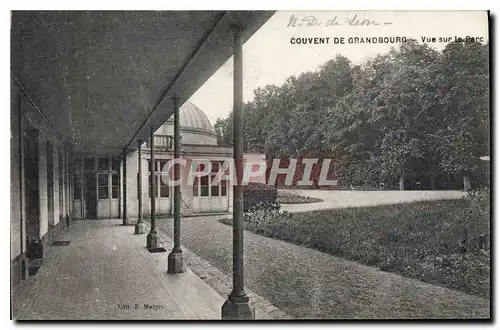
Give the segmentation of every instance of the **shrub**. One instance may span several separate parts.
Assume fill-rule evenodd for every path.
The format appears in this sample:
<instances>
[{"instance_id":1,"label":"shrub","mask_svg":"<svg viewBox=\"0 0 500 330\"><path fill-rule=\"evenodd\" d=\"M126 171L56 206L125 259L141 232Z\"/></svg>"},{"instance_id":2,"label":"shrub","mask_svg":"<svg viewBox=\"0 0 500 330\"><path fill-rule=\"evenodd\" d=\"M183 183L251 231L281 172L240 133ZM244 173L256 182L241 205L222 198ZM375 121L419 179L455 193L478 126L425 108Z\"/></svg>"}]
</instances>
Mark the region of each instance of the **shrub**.
<instances>
[{"instance_id":1,"label":"shrub","mask_svg":"<svg viewBox=\"0 0 500 330\"><path fill-rule=\"evenodd\" d=\"M269 186L264 184L256 183L251 183L248 185L243 187L244 195L244 211L246 212L256 208L257 207L266 207L266 205L272 206L276 206L277 200L277 189L273 186Z\"/></svg>"},{"instance_id":2,"label":"shrub","mask_svg":"<svg viewBox=\"0 0 500 330\"><path fill-rule=\"evenodd\" d=\"M279 191L277 195L277 199L280 204L292 204L311 203L322 202L323 200L321 199L308 196L304 196L300 195L297 193L289 191Z\"/></svg>"},{"instance_id":3,"label":"shrub","mask_svg":"<svg viewBox=\"0 0 500 330\"><path fill-rule=\"evenodd\" d=\"M279 210L279 205L262 205L245 213L244 223L245 229L266 236L298 244L344 258L410 277L489 298L490 286L490 213L489 190L483 190L471 193L462 200L449 200L431 201L361 208L350 208L290 214ZM223 223L231 225L230 220Z\"/></svg>"}]
</instances>

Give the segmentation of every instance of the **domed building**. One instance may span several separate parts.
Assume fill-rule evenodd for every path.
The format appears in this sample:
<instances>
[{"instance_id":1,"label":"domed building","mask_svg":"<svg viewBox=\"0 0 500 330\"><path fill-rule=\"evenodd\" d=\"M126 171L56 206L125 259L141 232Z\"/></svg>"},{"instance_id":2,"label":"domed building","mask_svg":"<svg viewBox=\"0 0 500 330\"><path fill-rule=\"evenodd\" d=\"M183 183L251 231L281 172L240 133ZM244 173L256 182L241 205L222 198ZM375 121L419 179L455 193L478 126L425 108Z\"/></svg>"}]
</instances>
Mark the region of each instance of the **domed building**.
<instances>
[{"instance_id":1,"label":"domed building","mask_svg":"<svg viewBox=\"0 0 500 330\"><path fill-rule=\"evenodd\" d=\"M211 145L217 145L217 138L214 130L206 114L197 106L190 102L186 102L179 110L179 122L182 139L182 144ZM169 135L173 136L174 132L173 120L173 116L168 120L157 130L155 134L162 135Z\"/></svg>"},{"instance_id":2,"label":"domed building","mask_svg":"<svg viewBox=\"0 0 500 330\"><path fill-rule=\"evenodd\" d=\"M216 134L206 114L199 107L187 101L179 110L179 119L181 140L180 159L186 162L180 166L181 182L181 211L183 215L211 213L232 213L233 190L229 180L221 180L215 185L213 180L224 162L233 160L233 146L218 145ZM125 202L127 209L127 217L133 219L138 217L139 201L142 201L142 213L146 216L151 215L151 148L148 140L141 148L142 177L139 177L139 156L137 150L129 152L127 166L127 192L125 201L123 181L125 175L120 159L93 157L85 157L80 164L82 176L77 175L75 188L74 213L77 219L114 218L122 216ZM165 177L165 172L173 180L173 168L169 171L169 161L174 158L174 129L173 116L155 131L155 206L155 215L173 215L174 195L174 187L168 184ZM211 162L211 175L194 177L189 173L203 170L203 165L199 162ZM244 159L265 164L265 156L260 154L245 154ZM252 178L250 182L265 182L265 176ZM142 199L139 198L139 181L142 181Z\"/></svg>"},{"instance_id":3,"label":"domed building","mask_svg":"<svg viewBox=\"0 0 500 330\"><path fill-rule=\"evenodd\" d=\"M185 165L180 167L181 177L181 212L185 215L205 213L219 213L232 212L232 187L229 181L224 179L214 185L212 181L225 161L233 158L233 147L218 145L215 132L206 114L198 107L191 102L187 102L179 108L179 121L181 140L180 158L185 160ZM155 131L156 193L155 214L166 215L173 213L173 186L169 186L163 176L168 170L168 162L173 159L173 146L174 126L173 116ZM142 208L144 215L150 215L151 203L150 197L151 193L151 151L149 143L145 143L142 155L142 167L143 171L142 182L143 191L142 196ZM204 176L191 178L191 185L189 171L201 171L199 160L207 160L211 162L211 174ZM253 158L264 159L264 155L256 155L246 154L245 159ZM173 174L169 177L173 179Z\"/></svg>"}]
</instances>

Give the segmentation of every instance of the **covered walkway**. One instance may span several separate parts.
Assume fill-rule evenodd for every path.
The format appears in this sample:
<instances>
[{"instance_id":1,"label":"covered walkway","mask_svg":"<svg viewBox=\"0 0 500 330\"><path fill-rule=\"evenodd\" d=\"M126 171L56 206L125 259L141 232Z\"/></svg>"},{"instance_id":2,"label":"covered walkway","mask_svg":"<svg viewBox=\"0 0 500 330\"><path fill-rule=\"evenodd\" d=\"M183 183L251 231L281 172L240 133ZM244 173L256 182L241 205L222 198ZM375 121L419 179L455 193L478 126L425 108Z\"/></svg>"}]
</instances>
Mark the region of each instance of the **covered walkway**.
<instances>
[{"instance_id":1,"label":"covered walkway","mask_svg":"<svg viewBox=\"0 0 500 330\"><path fill-rule=\"evenodd\" d=\"M173 135L168 136L174 160L180 160L186 144L181 143L179 108L227 61L233 56L233 103L235 135L232 156L236 163L235 174L240 178L243 170L243 44L275 13L271 11L13 11L11 15L11 134L10 185L11 283L13 290L13 317L17 319L221 319L254 319L255 310L244 288L243 245L243 193L241 184L229 186L236 226L233 235L233 281L231 289L223 298L189 270L181 248L180 226L182 193L179 185L175 185L171 194L175 231L167 253L150 253L145 248L160 248L155 220L158 180L150 180L150 187L143 187L143 177L160 178L160 170L156 160L157 129L169 118L173 118ZM145 229L142 191L151 191L150 205L151 227ZM142 145L149 145L150 168L142 168ZM180 165L177 161L173 168L173 182L181 179ZM66 231L62 239L71 241L70 245L54 247L53 243ZM41 264L38 274L32 271Z\"/></svg>"},{"instance_id":2,"label":"covered walkway","mask_svg":"<svg viewBox=\"0 0 500 330\"><path fill-rule=\"evenodd\" d=\"M167 274L167 252L159 253L151 253L145 248L144 235L134 235L134 226L121 226L121 220L85 220L75 222L69 230L57 238L57 241L70 241L68 246L52 246L48 249L42 266L36 275L30 278L17 287L13 295L13 318L21 320L71 320L128 319L146 320L191 319L220 319L224 298L190 270L180 274ZM256 318L269 318L258 309Z\"/></svg>"},{"instance_id":3,"label":"covered walkway","mask_svg":"<svg viewBox=\"0 0 500 330\"><path fill-rule=\"evenodd\" d=\"M51 246L48 250L42 266L37 274L21 284L13 296L13 315L15 319L40 319L44 320L63 319L69 320L78 319L220 319L220 308L225 300L198 277L190 271L181 274L167 275L167 253L151 253L145 248L144 235L133 235L133 227L121 225L121 220L85 220L75 222L69 231L62 235L58 240L69 240L70 244L66 246Z\"/></svg>"}]
</instances>

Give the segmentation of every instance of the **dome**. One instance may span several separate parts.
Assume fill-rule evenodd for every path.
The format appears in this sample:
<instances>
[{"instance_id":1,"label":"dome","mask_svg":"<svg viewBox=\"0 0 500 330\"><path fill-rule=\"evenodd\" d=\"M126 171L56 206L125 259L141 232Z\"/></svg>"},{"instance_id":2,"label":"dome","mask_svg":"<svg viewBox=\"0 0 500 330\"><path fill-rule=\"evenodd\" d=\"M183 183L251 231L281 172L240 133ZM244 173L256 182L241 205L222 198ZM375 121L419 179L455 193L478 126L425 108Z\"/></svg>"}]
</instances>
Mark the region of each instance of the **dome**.
<instances>
[{"instance_id":1,"label":"dome","mask_svg":"<svg viewBox=\"0 0 500 330\"><path fill-rule=\"evenodd\" d=\"M183 106L180 107L179 112L180 117L179 118L180 129L191 129L204 131L208 133L216 134L206 114L197 106L190 102L186 102ZM173 125L173 114L167 121L168 124Z\"/></svg>"},{"instance_id":2,"label":"dome","mask_svg":"<svg viewBox=\"0 0 500 330\"><path fill-rule=\"evenodd\" d=\"M181 136L183 144L194 144L213 145L217 145L217 136L206 114L197 106L190 102L186 102L179 108L179 123ZM157 134L173 135L173 115L158 129Z\"/></svg>"}]
</instances>

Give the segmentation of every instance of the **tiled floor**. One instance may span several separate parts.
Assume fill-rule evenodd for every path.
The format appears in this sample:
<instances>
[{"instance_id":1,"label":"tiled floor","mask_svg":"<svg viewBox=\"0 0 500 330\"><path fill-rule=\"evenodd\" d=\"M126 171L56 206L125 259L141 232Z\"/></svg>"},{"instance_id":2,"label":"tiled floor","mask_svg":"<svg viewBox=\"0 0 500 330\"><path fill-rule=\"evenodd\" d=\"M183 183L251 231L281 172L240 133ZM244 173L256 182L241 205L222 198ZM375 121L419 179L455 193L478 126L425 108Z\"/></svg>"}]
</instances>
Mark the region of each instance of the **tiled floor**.
<instances>
[{"instance_id":1,"label":"tiled floor","mask_svg":"<svg viewBox=\"0 0 500 330\"><path fill-rule=\"evenodd\" d=\"M37 275L30 278L18 286L12 294L12 304L13 318L21 320L32 319L52 320L59 319L220 319L221 309L224 299L206 283L189 270L185 273L176 275L166 274L168 253L149 253L145 247L146 235L134 235L134 226L121 226L121 220L86 220L75 222L69 230L58 238L58 240L71 240L70 246L51 246L45 253L44 263Z\"/></svg>"}]
</instances>

